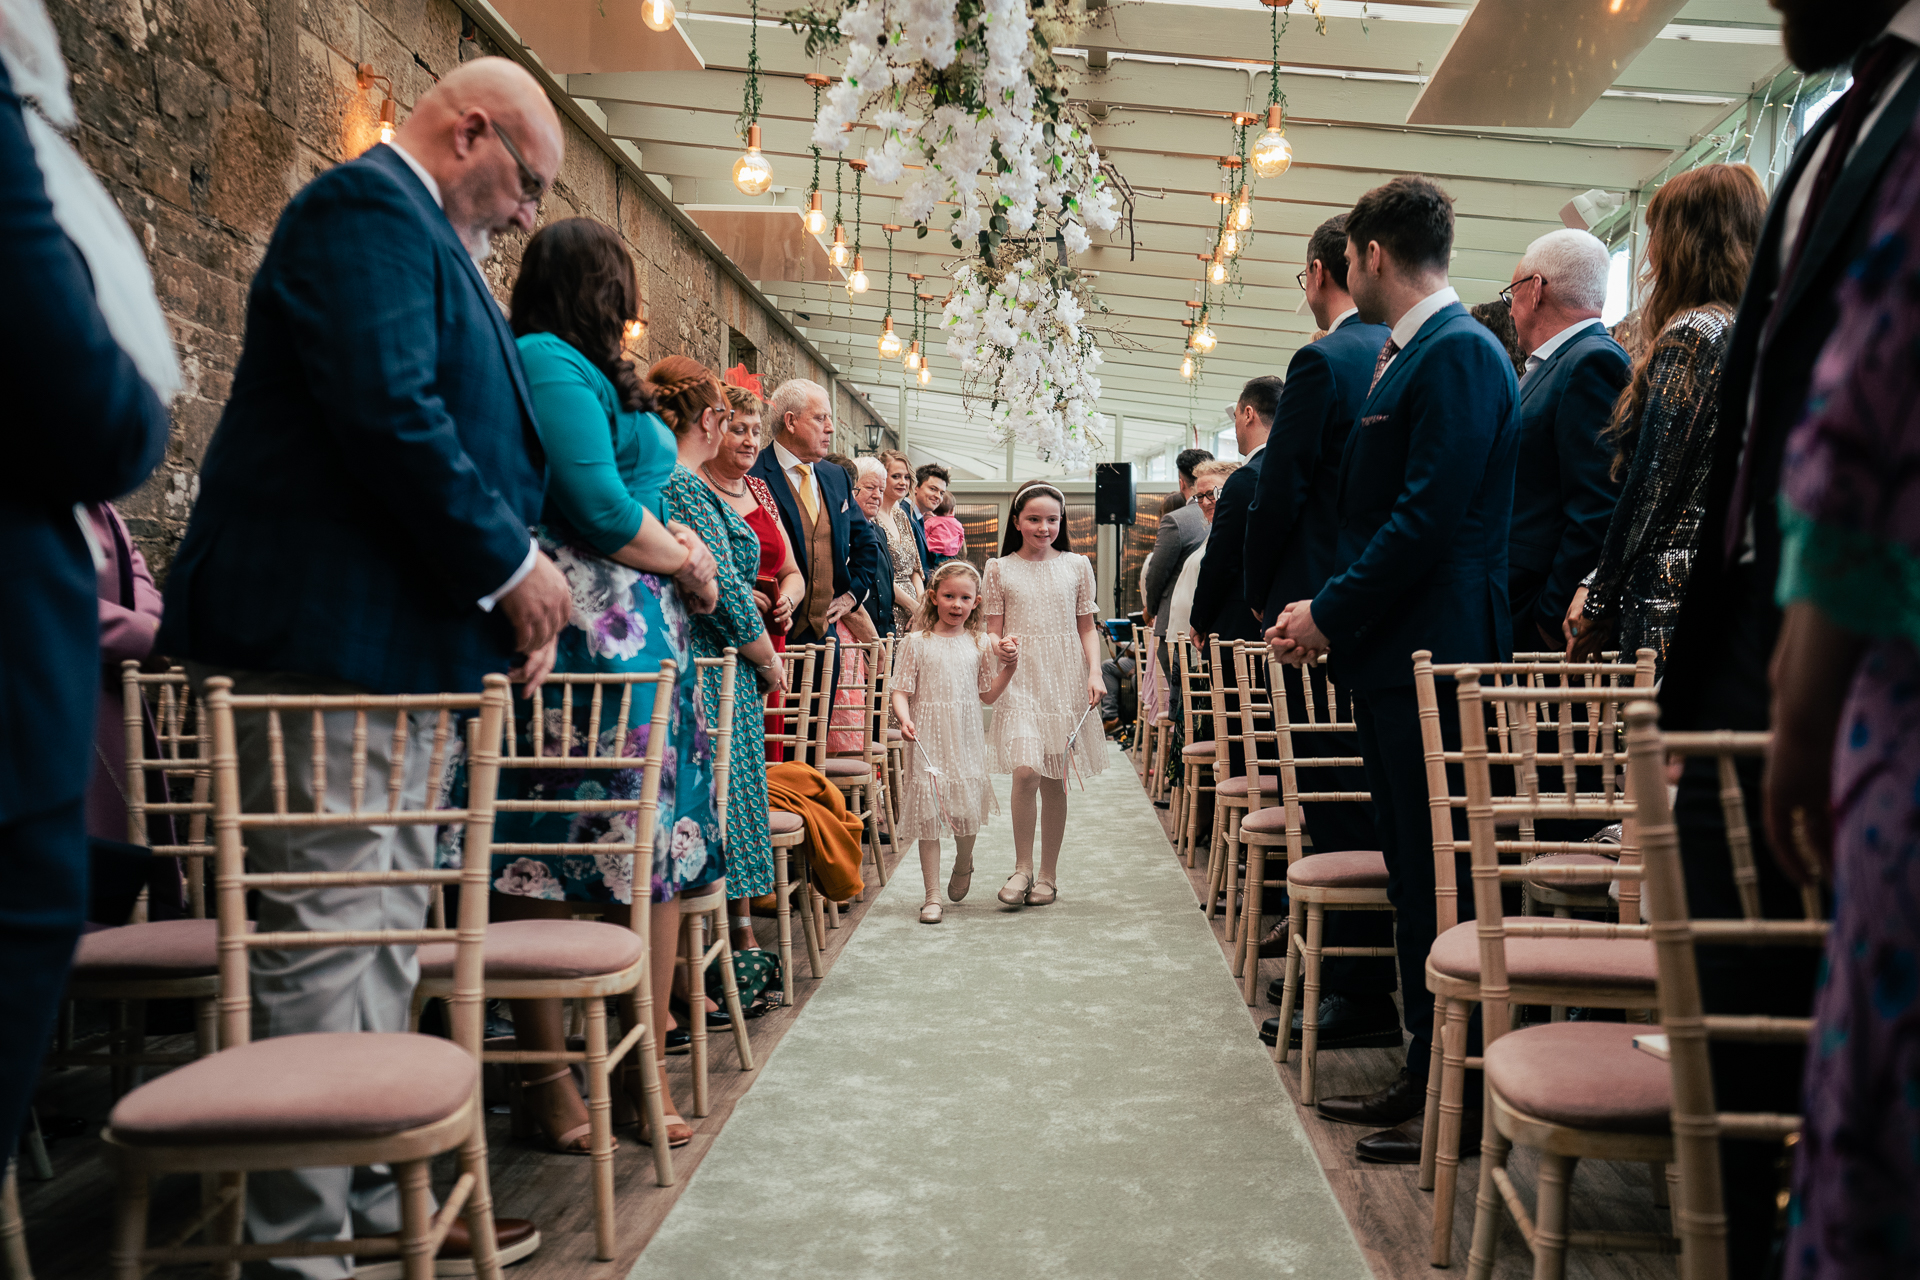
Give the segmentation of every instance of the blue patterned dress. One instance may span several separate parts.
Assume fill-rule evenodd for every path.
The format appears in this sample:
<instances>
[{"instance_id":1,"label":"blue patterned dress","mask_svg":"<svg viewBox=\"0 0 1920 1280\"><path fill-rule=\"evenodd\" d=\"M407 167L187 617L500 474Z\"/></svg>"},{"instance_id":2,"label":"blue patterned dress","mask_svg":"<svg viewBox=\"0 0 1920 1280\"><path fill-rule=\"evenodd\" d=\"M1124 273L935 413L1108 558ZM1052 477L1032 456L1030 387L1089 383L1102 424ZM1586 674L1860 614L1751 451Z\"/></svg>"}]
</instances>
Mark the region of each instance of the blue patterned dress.
<instances>
[{"instance_id":1,"label":"blue patterned dress","mask_svg":"<svg viewBox=\"0 0 1920 1280\"><path fill-rule=\"evenodd\" d=\"M657 416L620 410L614 384L570 345L548 333L518 339L550 472L546 504L535 538L565 576L573 596L572 618L559 636L555 674L541 696L548 708L545 751L586 755L586 733L596 733L605 748L623 735L633 756L646 750L652 701L645 687L635 696L627 725L620 724L618 697L604 698L599 725L587 724L589 698L576 692L573 724L559 724L562 673L655 672L666 658L681 666L661 782L651 881L653 901L666 901L712 883L726 873L713 798L713 749L690 655L691 621L671 580L631 569L607 558L638 533L645 511L663 519L662 491L677 461L673 434ZM492 867L495 891L541 899L629 903L632 898L631 856L609 855L496 855ZM503 813L495 835L502 842L586 841L626 845L633 832L626 814ZM514 770L502 772L502 795L531 799L594 799L637 795L639 771ZM521 751L530 750L526 717L521 714Z\"/></svg>"},{"instance_id":2,"label":"blue patterned dress","mask_svg":"<svg viewBox=\"0 0 1920 1280\"><path fill-rule=\"evenodd\" d=\"M762 551L759 539L742 517L685 466L676 466L665 490L666 517L692 526L715 556L720 596L715 612L692 619L692 652L699 658L722 657L725 649L750 643L764 634L764 625L751 597ZM764 710L752 668L742 660L736 672L727 827L728 895L733 899L771 894L774 880L764 759ZM721 673L711 668L702 674L704 709L709 724L718 723Z\"/></svg>"}]
</instances>

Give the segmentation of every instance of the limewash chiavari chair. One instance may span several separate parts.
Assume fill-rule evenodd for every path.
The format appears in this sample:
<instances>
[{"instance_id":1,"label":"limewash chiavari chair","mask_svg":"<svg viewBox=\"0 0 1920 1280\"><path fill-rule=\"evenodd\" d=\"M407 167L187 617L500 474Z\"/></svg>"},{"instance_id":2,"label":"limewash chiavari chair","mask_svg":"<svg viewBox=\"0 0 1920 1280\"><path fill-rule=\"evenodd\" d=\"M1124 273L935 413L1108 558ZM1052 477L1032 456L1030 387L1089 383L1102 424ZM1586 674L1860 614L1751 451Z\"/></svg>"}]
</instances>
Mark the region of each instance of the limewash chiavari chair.
<instances>
[{"instance_id":1,"label":"limewash chiavari chair","mask_svg":"<svg viewBox=\"0 0 1920 1280\"><path fill-rule=\"evenodd\" d=\"M1147 725L1148 738L1146 784L1151 799L1157 802L1168 797L1173 722L1170 715L1159 710L1157 693L1152 706L1143 708L1140 713ZM1172 670L1172 641L1148 631L1144 633L1145 648L1136 648L1136 689L1147 664L1160 663L1162 652L1167 654L1167 670Z\"/></svg>"},{"instance_id":2,"label":"limewash chiavari chair","mask_svg":"<svg viewBox=\"0 0 1920 1280\"><path fill-rule=\"evenodd\" d=\"M482 1061L523 1066L584 1064L588 1088L589 1148L595 1219L595 1257L613 1258L615 1224L611 1077L626 1062L626 1073L638 1072L646 1123L654 1136L662 1134L664 1109L656 1063L657 1023L650 985L651 879L660 781L675 690L676 667L670 660L651 673L557 674L527 709L524 745L510 702L493 745L497 771L563 769L607 776L616 771L638 771L642 783L633 797L571 800L494 799L495 813L584 813L628 817L633 837L625 841L504 842L490 837L490 853L629 857L632 899L628 927L584 919L533 919L495 922L489 926L484 954L483 991L488 1000L577 1000L584 1012L583 1050L485 1049ZM457 948L439 944L419 948L420 977L412 1000L414 1024L428 999L452 999L459 980ZM668 1144L654 1141L655 1181L664 1187L675 1180ZM624 1023L621 1041L609 1048L607 1000L619 999ZM649 728L644 755L627 754L637 710ZM651 717L636 697L651 686Z\"/></svg>"},{"instance_id":3,"label":"limewash chiavari chair","mask_svg":"<svg viewBox=\"0 0 1920 1280\"><path fill-rule=\"evenodd\" d=\"M1519 860L1501 875L1522 885L1564 885L1568 867L1604 892L1610 868L1636 861L1631 825L1625 826L1619 861L1593 854L1590 843L1534 839L1537 820L1574 817L1625 820L1630 812L1620 783L1624 759L1619 708L1650 690L1653 653L1643 650L1633 664L1552 662L1435 664L1425 650L1415 654L1414 669L1426 764L1436 889L1437 936L1424 970L1436 1003L1418 1185L1435 1191L1431 1261L1436 1267L1450 1264L1466 1072L1482 1064L1464 1053L1471 1007L1483 1001L1477 926L1459 922L1456 854L1473 852L1471 815L1468 840L1455 840L1451 812L1470 809L1466 794L1452 794L1445 769L1465 766L1465 752L1444 750L1436 681L1475 672L1502 692L1484 712L1495 738L1486 756L1487 770L1504 767L1514 775L1513 795L1500 797L1499 825L1485 833L1498 860L1503 854ZM1644 948L1607 946L1607 939L1632 938L1595 923L1569 934L1519 928L1509 955L1508 976L1513 1005L1551 1007L1558 1022L1567 1005L1642 1010L1653 1007L1652 958ZM1530 749L1532 720L1542 706L1560 709L1579 704L1602 731L1549 754ZM1540 792L1535 771L1542 762L1560 769L1570 789L1576 768L1599 769L1601 790ZM1637 879L1624 878L1619 921L1638 922ZM1596 910L1614 911L1614 903L1602 896ZM1560 682L1550 690L1537 681L1541 676ZM1656 1194L1665 1181L1656 1174Z\"/></svg>"},{"instance_id":4,"label":"limewash chiavari chair","mask_svg":"<svg viewBox=\"0 0 1920 1280\"><path fill-rule=\"evenodd\" d=\"M1237 941L1240 921L1238 909L1239 867L1234 852L1238 845L1237 824L1249 807L1249 778L1256 775L1229 776L1231 748L1241 744L1243 758L1255 749L1244 737L1256 723L1272 718L1264 687L1252 687L1248 698L1242 700L1234 683L1233 646L1261 647L1260 642L1227 642L1224 653L1219 636L1209 636L1212 679L1212 712L1216 751L1213 765L1215 806L1212 838L1210 842L1208 896L1204 907L1210 920L1223 897L1227 940ZM1278 795L1280 784L1276 774L1268 772L1256 776L1264 800ZM1227 710L1227 691L1233 689L1237 708Z\"/></svg>"},{"instance_id":5,"label":"limewash chiavari chair","mask_svg":"<svg viewBox=\"0 0 1920 1280\"><path fill-rule=\"evenodd\" d=\"M52 1066L109 1066L112 1096L117 1098L137 1084L142 1067L178 1065L212 1053L217 1045L217 923L205 917L204 860L215 851L207 841L207 820L211 813L211 738L202 701L193 697L184 670L142 674L136 661L122 663L126 762L124 788L128 843L150 849L155 857L181 857L187 871L190 918L136 922L83 935L77 946L65 996L59 1048L47 1058ZM194 1002L196 1045L193 1054L147 1052L144 1028L146 1003L162 999L184 999ZM104 1037L104 1049L72 1042L73 1002L78 1000L111 1002L114 1026ZM147 779L154 775L188 789L191 799L148 802ZM153 819L186 824L187 843L154 843ZM156 754L148 755L148 725L153 729Z\"/></svg>"},{"instance_id":6,"label":"limewash chiavari chair","mask_svg":"<svg viewBox=\"0 0 1920 1280\"><path fill-rule=\"evenodd\" d=\"M1468 664L1455 672L1476 918L1443 934L1429 957L1428 974L1471 980L1483 1014L1485 1091L1481 1167L1468 1274L1476 1280L1490 1277L1501 1212L1509 1212L1533 1253L1536 1280L1561 1280L1568 1247L1672 1253L1677 1242L1662 1233L1568 1230L1569 1181L1579 1158L1646 1163L1654 1172L1657 1191L1672 1155L1666 1070L1658 1060L1632 1049L1633 1036L1650 1030L1638 1023L1558 1022L1513 1029L1515 1003L1603 1003L1616 1007L1651 1007L1656 1001L1652 950L1646 925L1502 916L1501 887L1537 877L1574 885L1642 880L1631 801L1623 788L1603 797L1494 798L1487 728L1490 707L1546 698L1564 704L1597 699L1605 711L1645 697L1645 688L1483 686L1480 671ZM1501 866L1495 823L1517 817L1627 821L1628 829L1618 865ZM1505 1165L1515 1141L1541 1152L1535 1209L1528 1212ZM1443 1061L1464 1066L1467 1025L1462 998L1449 994ZM1441 1086L1441 1152L1459 1129L1462 1068ZM1450 1235L1452 1169L1440 1163L1448 1221L1441 1224L1442 1186L1435 1186L1435 1246ZM1477 952L1477 964L1453 965L1446 956L1450 944Z\"/></svg>"},{"instance_id":7,"label":"limewash chiavari chair","mask_svg":"<svg viewBox=\"0 0 1920 1280\"><path fill-rule=\"evenodd\" d=\"M1130 745L1135 773L1145 787L1150 776L1148 757L1151 720L1149 707L1145 697L1136 696L1136 714L1132 730ZM1152 631L1137 624L1130 624L1132 646L1136 655L1148 656L1147 642ZM1136 692L1141 687L1136 676Z\"/></svg>"},{"instance_id":8,"label":"limewash chiavari chair","mask_svg":"<svg viewBox=\"0 0 1920 1280\"><path fill-rule=\"evenodd\" d=\"M796 890L802 894L802 925L812 978L819 980L824 971L819 942L824 924L821 898L813 882L809 847L803 821L796 815L777 808L769 808L770 841L775 861L775 902L784 1005L793 1004L792 898ZM785 675L785 691L769 715L765 741L780 756L801 760L806 744L811 743L813 692L827 646L790 646L779 655Z\"/></svg>"},{"instance_id":9,"label":"limewash chiavari chair","mask_svg":"<svg viewBox=\"0 0 1920 1280\"><path fill-rule=\"evenodd\" d=\"M1212 724L1213 704L1211 685L1207 683L1204 659L1186 636L1171 639L1168 657L1169 668L1181 688L1183 736L1180 784L1174 795L1174 843L1188 868L1195 865L1198 855L1198 824L1201 795L1212 795L1213 766L1216 760L1216 743L1211 737L1198 738L1198 724Z\"/></svg>"},{"instance_id":10,"label":"limewash chiavari chair","mask_svg":"<svg viewBox=\"0 0 1920 1280\"><path fill-rule=\"evenodd\" d=\"M724 876L695 895L685 893L675 900L679 907L682 933L678 968L685 978L694 1083L694 1115L702 1118L709 1113L708 1040L705 1012L705 974L716 962L720 967L724 1006L729 1015L741 1071L751 1071L755 1066L736 985L727 908L727 884ZM718 668L722 673L718 727L712 732L715 744L714 791L723 844L728 822L730 772L732 767L732 728L735 693L736 653L730 647L720 659L695 658L695 667ZM716 937L710 945L705 941L709 927Z\"/></svg>"},{"instance_id":11,"label":"limewash chiavari chair","mask_svg":"<svg viewBox=\"0 0 1920 1280\"><path fill-rule=\"evenodd\" d=\"M843 645L841 688L859 693L861 743L857 754L826 755L822 771L845 795L849 811L863 820L863 860L870 855L881 887L889 880L880 841L883 825L888 839L892 840L891 818L884 788L886 708L883 699L891 653L888 641L878 639L864 643ZM846 653L861 654L860 664L846 662ZM847 667L856 665L862 668L861 674L850 677Z\"/></svg>"},{"instance_id":12,"label":"limewash chiavari chair","mask_svg":"<svg viewBox=\"0 0 1920 1280\"><path fill-rule=\"evenodd\" d=\"M895 655L902 636L894 635L881 640L884 660L877 666L878 677L872 684L875 717L870 758L880 783L888 846L898 855L897 829L902 766L904 758L904 739L899 730L891 725L891 697Z\"/></svg>"},{"instance_id":13,"label":"limewash chiavari chair","mask_svg":"<svg viewBox=\"0 0 1920 1280\"><path fill-rule=\"evenodd\" d=\"M1770 734L1726 731L1659 733L1657 706L1643 701L1627 707L1627 747L1646 877L1646 902L1658 970L1661 1028L1667 1039L1676 1184L1674 1219L1680 1236L1682 1280L1725 1280L1729 1277L1720 1160L1721 1138L1783 1139L1798 1131L1802 1119L1795 1115L1723 1112L1717 1108L1708 1055L1710 1043L1804 1044L1813 1024L1806 1018L1709 1015L1704 1010L1695 953L1696 944L1822 947L1829 931L1817 888L1803 891L1804 920L1761 920L1744 804L1734 767L1738 758L1764 754ZM1665 767L1674 758L1714 758L1720 769L1730 845L1737 830L1748 854L1743 868L1737 854L1733 866L1745 918L1734 920L1691 920Z\"/></svg>"},{"instance_id":14,"label":"limewash chiavari chair","mask_svg":"<svg viewBox=\"0 0 1920 1280\"><path fill-rule=\"evenodd\" d=\"M235 1263L279 1257L400 1257L406 1280L430 1280L435 1254L455 1220L464 1214L471 1231L474 1270L484 1280L498 1280L480 1074L490 845L498 742L509 692L505 676L492 675L481 694L238 697L225 676L206 681L206 711L211 721L222 1050L144 1084L116 1104L103 1137L118 1178L111 1264L114 1280L137 1280L156 1265L208 1262L229 1273ZM451 1041L409 1033L314 1033L250 1041L249 951L445 943L455 946ZM246 1173L284 1168L390 1164L398 1186L401 1227L397 1238L241 1243ZM466 858L461 870L247 873L243 832L405 824L464 825ZM257 932L248 930L246 897L251 892L457 884L462 887L455 929ZM402 806L410 716L436 714L426 796L438 798L456 711L479 711L467 809ZM168 1173L216 1174L220 1190L166 1246L147 1242L151 1180ZM235 713L267 716L274 809L242 811ZM288 812L284 714L314 717L315 811ZM353 716L351 809L324 809L327 713ZM386 805L367 809L367 715L397 713ZM460 1175L437 1213L431 1208L431 1157L458 1149ZM185 1244L204 1230L207 1244Z\"/></svg>"},{"instance_id":15,"label":"limewash chiavari chair","mask_svg":"<svg viewBox=\"0 0 1920 1280\"><path fill-rule=\"evenodd\" d=\"M869 815L855 807L849 779L864 779L867 773L864 760L832 757L830 733L847 729L833 724L837 693L852 680L847 659L849 651L865 654L864 646L855 643L839 642L819 644L815 679L811 688L807 711L810 734L795 743L794 760L811 766L846 795L849 811L863 820L862 866L867 854L865 823ZM824 928L838 929L840 903L819 897L824 913ZM865 735L864 698L860 704L863 739ZM864 889L854 900L864 899Z\"/></svg>"}]
</instances>

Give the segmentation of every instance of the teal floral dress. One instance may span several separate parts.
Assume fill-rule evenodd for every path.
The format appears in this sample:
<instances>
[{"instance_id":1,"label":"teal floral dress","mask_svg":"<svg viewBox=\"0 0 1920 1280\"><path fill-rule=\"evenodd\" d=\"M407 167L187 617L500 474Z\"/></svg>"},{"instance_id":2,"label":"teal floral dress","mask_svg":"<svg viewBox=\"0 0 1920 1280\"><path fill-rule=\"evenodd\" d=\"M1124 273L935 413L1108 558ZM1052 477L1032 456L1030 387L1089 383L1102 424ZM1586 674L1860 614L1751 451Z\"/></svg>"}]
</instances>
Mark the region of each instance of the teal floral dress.
<instances>
[{"instance_id":1,"label":"teal floral dress","mask_svg":"<svg viewBox=\"0 0 1920 1280\"><path fill-rule=\"evenodd\" d=\"M577 693L572 723L563 722L558 677L566 673L650 672L671 658L680 668L662 777L650 883L656 903L704 888L727 873L713 798L713 748L690 654L692 623L671 580L631 569L607 557L637 535L646 511L664 520L662 493L677 459L672 433L656 415L621 410L613 383L573 347L548 333L518 339L549 470L546 504L534 537L567 579L573 598L572 617L558 638L555 675L543 691L545 752L586 755L587 734L598 736L604 750L624 736L631 756L646 751L652 697L635 696L627 723L621 724L618 697L604 699L599 724L589 724L588 698ZM495 855L493 888L502 893L552 900L631 903L631 857L613 854ZM502 797L548 800L619 798L638 794L639 771L515 770L502 772ZM630 842L633 832L627 814L502 813L494 837L503 842ZM520 750L529 750L532 718L520 715Z\"/></svg>"},{"instance_id":2,"label":"teal floral dress","mask_svg":"<svg viewBox=\"0 0 1920 1280\"><path fill-rule=\"evenodd\" d=\"M758 535L712 489L684 466L676 466L664 492L667 518L692 526L714 555L721 598L714 613L692 619L692 651L697 658L722 657L725 649L750 643L764 634L764 625L751 596L762 550ZM772 893L774 877L764 759L764 710L752 668L741 662L736 673L728 806L727 844L728 894L735 899ZM703 674L704 711L709 725L718 723L721 673L711 668Z\"/></svg>"}]
</instances>

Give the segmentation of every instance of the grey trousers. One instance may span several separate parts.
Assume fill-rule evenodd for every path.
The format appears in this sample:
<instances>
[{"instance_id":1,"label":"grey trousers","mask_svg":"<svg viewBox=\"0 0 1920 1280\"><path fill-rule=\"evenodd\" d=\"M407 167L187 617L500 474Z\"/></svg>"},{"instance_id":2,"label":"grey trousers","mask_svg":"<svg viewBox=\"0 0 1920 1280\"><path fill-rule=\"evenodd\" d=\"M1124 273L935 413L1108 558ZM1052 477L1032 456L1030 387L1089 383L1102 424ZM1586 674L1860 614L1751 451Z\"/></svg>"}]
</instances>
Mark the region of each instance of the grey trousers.
<instances>
[{"instance_id":1,"label":"grey trousers","mask_svg":"<svg viewBox=\"0 0 1920 1280\"><path fill-rule=\"evenodd\" d=\"M252 951L250 955L253 1038L312 1032L405 1031L418 969L413 946ZM399 1196L389 1168L379 1165L362 1168L320 1168L250 1174L246 1223L251 1241L332 1240L399 1230ZM248 869L259 872L419 870L432 867L435 828L419 825L248 832ZM257 926L263 931L418 929L426 920L430 891L425 885L396 888L262 891ZM267 716L262 712L235 716L242 804L248 812L273 808ZM294 812L313 809L311 715L282 713L288 809ZM353 711L326 714L326 809L351 810ZM369 712L363 808L385 807L389 784L395 716ZM402 807L417 808L425 802L435 716L410 716L402 795ZM350 1257L255 1261L244 1268L249 1280L343 1280L353 1274ZM294 674L229 672L236 694L340 694L364 692L353 687ZM196 683L216 670L195 665L188 669Z\"/></svg>"}]
</instances>

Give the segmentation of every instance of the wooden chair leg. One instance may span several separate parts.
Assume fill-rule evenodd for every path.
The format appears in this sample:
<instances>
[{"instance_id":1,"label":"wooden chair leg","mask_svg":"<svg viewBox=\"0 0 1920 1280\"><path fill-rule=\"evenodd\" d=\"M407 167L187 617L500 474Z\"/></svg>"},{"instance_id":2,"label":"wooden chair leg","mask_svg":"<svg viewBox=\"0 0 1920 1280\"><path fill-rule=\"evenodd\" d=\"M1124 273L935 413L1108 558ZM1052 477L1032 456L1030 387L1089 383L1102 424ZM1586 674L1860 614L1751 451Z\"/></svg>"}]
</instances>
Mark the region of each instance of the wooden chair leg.
<instances>
[{"instance_id":1,"label":"wooden chair leg","mask_svg":"<svg viewBox=\"0 0 1920 1280\"><path fill-rule=\"evenodd\" d=\"M491 1195L485 1122L486 1111L479 1081L476 1080L472 1106L475 1120L460 1151L459 1166L461 1173L471 1173L475 1180L464 1211L464 1216L469 1228L475 1273L479 1280L500 1280L501 1273L494 1227L494 1209ZM236 1240L245 1197L243 1193L235 1204ZM429 1255L429 1276L433 1264Z\"/></svg>"},{"instance_id":2,"label":"wooden chair leg","mask_svg":"<svg viewBox=\"0 0 1920 1280\"><path fill-rule=\"evenodd\" d=\"M1249 1005L1255 1004L1258 984L1258 968L1266 859L1264 846L1250 844L1246 847L1248 866L1240 945L1236 953L1237 959L1235 974L1241 977L1244 1002Z\"/></svg>"},{"instance_id":3,"label":"wooden chair leg","mask_svg":"<svg viewBox=\"0 0 1920 1280\"><path fill-rule=\"evenodd\" d=\"M247 1174L243 1173L222 1173L216 1175L216 1195L227 1196L224 1207L207 1228L206 1240L238 1246L244 1239ZM239 1280L240 1268L238 1262L215 1263L212 1269L215 1280ZM476 1081L476 1111L478 1107L478 1085ZM489 1215L488 1226L491 1233L491 1219ZM484 1137L482 1137L482 1149L484 1154ZM498 1280L497 1271L492 1280Z\"/></svg>"},{"instance_id":4,"label":"wooden chair leg","mask_svg":"<svg viewBox=\"0 0 1920 1280\"><path fill-rule=\"evenodd\" d=\"M9 1158L5 1160L4 1177L0 1179L0 1274L8 1280L32 1280L32 1271L24 1234L24 1224L18 1195L17 1162Z\"/></svg>"},{"instance_id":5,"label":"wooden chair leg","mask_svg":"<svg viewBox=\"0 0 1920 1280\"><path fill-rule=\"evenodd\" d=\"M803 865L804 878L802 884L802 919L803 935L808 954L811 974L816 981L824 976L821 935L818 924L818 895L811 879L810 866Z\"/></svg>"},{"instance_id":6,"label":"wooden chair leg","mask_svg":"<svg viewBox=\"0 0 1920 1280\"><path fill-rule=\"evenodd\" d=\"M774 891L777 927L777 950L781 966L782 1004L790 1007L794 1002L792 928L792 908L789 884L789 850L785 848L774 848L775 884Z\"/></svg>"},{"instance_id":7,"label":"wooden chair leg","mask_svg":"<svg viewBox=\"0 0 1920 1280\"><path fill-rule=\"evenodd\" d=\"M732 1026L741 1071L754 1070L754 1061L745 1024L746 1019L740 1002L733 962L729 931L726 925L723 907L718 916L719 950L718 961L722 968L723 1003L729 1014Z\"/></svg>"},{"instance_id":8,"label":"wooden chair leg","mask_svg":"<svg viewBox=\"0 0 1920 1280\"><path fill-rule=\"evenodd\" d=\"M1290 900L1290 918L1288 944L1283 970L1283 996L1273 1056L1275 1062L1284 1065L1291 1059L1291 1019L1298 999L1301 976L1300 955L1304 943L1305 901L1295 897Z\"/></svg>"},{"instance_id":9,"label":"wooden chair leg","mask_svg":"<svg viewBox=\"0 0 1920 1280\"><path fill-rule=\"evenodd\" d=\"M1534 1280L1564 1280L1568 1239L1567 1230L1567 1213L1571 1179L1579 1161L1577 1157L1542 1151L1536 1197L1535 1227L1533 1235Z\"/></svg>"},{"instance_id":10,"label":"wooden chair leg","mask_svg":"<svg viewBox=\"0 0 1920 1280\"><path fill-rule=\"evenodd\" d=\"M1440 1077L1439 1122L1436 1137L1432 1236L1430 1264L1436 1268L1450 1265L1464 1107L1465 1079L1465 1052L1469 1013L1464 1001L1447 1000L1442 1027L1443 1050Z\"/></svg>"},{"instance_id":11,"label":"wooden chair leg","mask_svg":"<svg viewBox=\"0 0 1920 1280\"><path fill-rule=\"evenodd\" d=\"M1493 1109L1489 1104L1484 1111L1479 1180L1472 1240L1469 1253L1468 1280L1491 1280L1504 1204L1494 1176L1495 1170L1506 1169L1510 1144L1494 1123Z\"/></svg>"},{"instance_id":12,"label":"wooden chair leg","mask_svg":"<svg viewBox=\"0 0 1920 1280\"><path fill-rule=\"evenodd\" d=\"M643 1029L634 1049L622 1065L623 1080L629 1099L633 1097L633 1085L636 1079L640 1087L640 1107L648 1133L658 1135L664 1132L664 1100L660 1075L660 1060L650 995L651 976L643 976L636 990L624 997L623 1009L628 1031L637 1026ZM653 1143L653 1151L657 1186L673 1185L675 1177L669 1145L664 1140Z\"/></svg>"},{"instance_id":13,"label":"wooden chair leg","mask_svg":"<svg viewBox=\"0 0 1920 1280\"><path fill-rule=\"evenodd\" d=\"M1647 1164L1654 1205L1665 1208L1670 1207L1670 1197L1668 1187L1667 1165L1663 1162L1652 1162Z\"/></svg>"},{"instance_id":14,"label":"wooden chair leg","mask_svg":"<svg viewBox=\"0 0 1920 1280\"><path fill-rule=\"evenodd\" d=\"M1223 860L1222 845L1224 838L1224 807L1216 802L1208 848L1208 878L1204 905L1206 918L1212 920L1217 909L1216 905L1223 888L1221 865Z\"/></svg>"},{"instance_id":15,"label":"wooden chair leg","mask_svg":"<svg viewBox=\"0 0 1920 1280\"><path fill-rule=\"evenodd\" d=\"M602 1261L614 1258L614 1225L615 1217L610 1072L607 1020L604 1000L599 998L586 999L585 1053L588 1094L589 1143L592 1171L596 1257Z\"/></svg>"},{"instance_id":16,"label":"wooden chair leg","mask_svg":"<svg viewBox=\"0 0 1920 1280\"><path fill-rule=\"evenodd\" d=\"M1436 1147L1438 1137L1440 1096L1443 1071L1443 1049L1446 1014L1446 1000L1436 999L1434 1007L1429 1072L1423 1121L1421 1164L1417 1184L1419 1190L1430 1191L1434 1188Z\"/></svg>"},{"instance_id":17,"label":"wooden chair leg","mask_svg":"<svg viewBox=\"0 0 1920 1280\"><path fill-rule=\"evenodd\" d=\"M110 1250L111 1280L142 1280L146 1270L140 1259L145 1248L151 1183L145 1174L122 1169L117 1178L114 1230Z\"/></svg>"},{"instance_id":18,"label":"wooden chair leg","mask_svg":"<svg viewBox=\"0 0 1920 1280\"><path fill-rule=\"evenodd\" d=\"M1303 1105L1313 1105L1317 1100L1317 1008L1321 983L1322 937L1324 925L1324 905L1318 902L1310 902L1307 907L1306 936L1303 949L1304 973L1302 1004L1303 1033L1302 1038L1301 1097Z\"/></svg>"},{"instance_id":19,"label":"wooden chair leg","mask_svg":"<svg viewBox=\"0 0 1920 1280\"><path fill-rule=\"evenodd\" d=\"M1230 942L1238 938L1240 881L1239 860L1241 852L1238 827L1244 813L1236 807L1228 816L1227 834L1223 846L1223 874L1225 889L1224 916L1227 938Z\"/></svg>"},{"instance_id":20,"label":"wooden chair leg","mask_svg":"<svg viewBox=\"0 0 1920 1280\"><path fill-rule=\"evenodd\" d=\"M400 1245L404 1280L433 1280L435 1268L431 1226L434 1214L430 1183L430 1165L424 1160L395 1163L393 1170L399 1193L401 1218Z\"/></svg>"},{"instance_id":21,"label":"wooden chair leg","mask_svg":"<svg viewBox=\"0 0 1920 1280\"><path fill-rule=\"evenodd\" d=\"M695 1118L708 1115L708 1050L705 1008L703 953L704 949L705 915L696 913L684 916L681 922L683 955L679 964L686 976L686 1003L690 1031Z\"/></svg>"}]
</instances>

